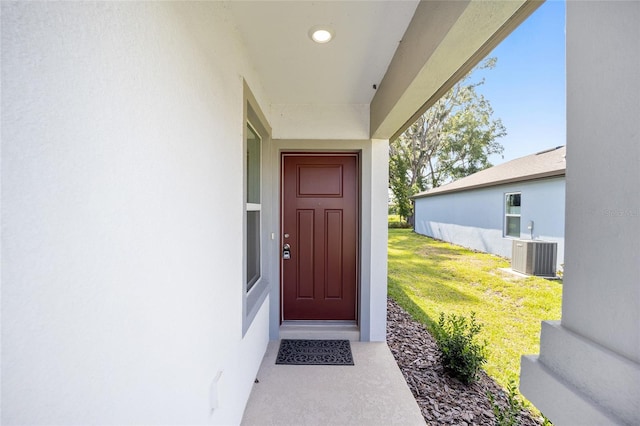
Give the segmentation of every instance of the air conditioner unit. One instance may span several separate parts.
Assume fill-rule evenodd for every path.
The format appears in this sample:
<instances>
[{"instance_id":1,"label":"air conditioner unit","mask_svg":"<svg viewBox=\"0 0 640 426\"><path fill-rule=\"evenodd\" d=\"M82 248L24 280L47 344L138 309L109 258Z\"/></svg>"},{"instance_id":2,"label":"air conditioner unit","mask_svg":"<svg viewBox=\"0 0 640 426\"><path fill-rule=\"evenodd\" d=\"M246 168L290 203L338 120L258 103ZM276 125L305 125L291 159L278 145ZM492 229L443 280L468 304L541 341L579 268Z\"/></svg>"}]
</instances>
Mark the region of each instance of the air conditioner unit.
<instances>
[{"instance_id":1,"label":"air conditioner unit","mask_svg":"<svg viewBox=\"0 0 640 426\"><path fill-rule=\"evenodd\" d=\"M537 240L513 240L512 245L512 257L511 266L514 271L530 275L551 277L555 277L556 275L557 243Z\"/></svg>"}]
</instances>

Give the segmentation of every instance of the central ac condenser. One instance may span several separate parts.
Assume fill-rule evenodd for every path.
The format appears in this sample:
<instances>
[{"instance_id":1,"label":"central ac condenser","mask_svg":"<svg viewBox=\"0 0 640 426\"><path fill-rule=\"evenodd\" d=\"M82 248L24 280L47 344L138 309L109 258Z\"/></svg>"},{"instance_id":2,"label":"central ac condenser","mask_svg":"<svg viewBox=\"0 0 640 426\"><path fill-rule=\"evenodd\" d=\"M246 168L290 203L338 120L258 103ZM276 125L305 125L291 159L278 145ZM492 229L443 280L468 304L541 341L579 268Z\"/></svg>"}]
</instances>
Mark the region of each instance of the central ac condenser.
<instances>
[{"instance_id":1,"label":"central ac condenser","mask_svg":"<svg viewBox=\"0 0 640 426\"><path fill-rule=\"evenodd\" d=\"M513 270L524 274L547 277L556 277L557 243L553 242L534 240L513 240L512 245L512 257L511 266Z\"/></svg>"}]
</instances>

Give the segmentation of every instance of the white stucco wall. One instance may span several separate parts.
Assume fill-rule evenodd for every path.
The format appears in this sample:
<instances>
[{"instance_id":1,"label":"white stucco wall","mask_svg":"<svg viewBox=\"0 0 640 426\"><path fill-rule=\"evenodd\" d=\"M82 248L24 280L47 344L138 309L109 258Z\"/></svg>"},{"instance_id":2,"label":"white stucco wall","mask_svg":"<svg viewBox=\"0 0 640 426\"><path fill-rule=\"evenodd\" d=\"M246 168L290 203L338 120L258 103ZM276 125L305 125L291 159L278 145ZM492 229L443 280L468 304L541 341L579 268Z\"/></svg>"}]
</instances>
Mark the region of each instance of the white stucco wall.
<instances>
[{"instance_id":1,"label":"white stucco wall","mask_svg":"<svg viewBox=\"0 0 640 426\"><path fill-rule=\"evenodd\" d=\"M637 54L640 50L640 2L567 2L567 193L566 264L563 291L562 322L544 323L542 329L540 355L522 358L521 390L555 425L640 424L640 194L638 190L640 179L640 79L640 62Z\"/></svg>"},{"instance_id":2,"label":"white stucco wall","mask_svg":"<svg viewBox=\"0 0 640 426\"><path fill-rule=\"evenodd\" d=\"M565 177L559 177L497 186L444 194L415 199L415 232L466 247L510 258L513 238L504 237L504 201L506 193L521 192L521 239L530 239L531 235L527 227L530 220L534 222L533 239L558 242L557 265L558 269L564 262L564 226L565 204Z\"/></svg>"},{"instance_id":3,"label":"white stucco wall","mask_svg":"<svg viewBox=\"0 0 640 426\"><path fill-rule=\"evenodd\" d=\"M238 424L268 339L268 299L242 339L242 186L243 76L262 104L266 102L222 3L176 3L2 2L2 424ZM219 408L210 412L210 385L218 373Z\"/></svg>"}]
</instances>

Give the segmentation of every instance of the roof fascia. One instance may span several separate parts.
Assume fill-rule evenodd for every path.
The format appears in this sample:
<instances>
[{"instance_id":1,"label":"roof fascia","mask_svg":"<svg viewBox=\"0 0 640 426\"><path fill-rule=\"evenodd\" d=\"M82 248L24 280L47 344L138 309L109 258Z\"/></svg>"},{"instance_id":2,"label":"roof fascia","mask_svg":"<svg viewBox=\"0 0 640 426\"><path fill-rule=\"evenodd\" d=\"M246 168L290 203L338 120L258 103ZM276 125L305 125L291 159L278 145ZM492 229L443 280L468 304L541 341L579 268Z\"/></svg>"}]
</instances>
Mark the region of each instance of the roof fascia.
<instances>
[{"instance_id":1,"label":"roof fascia","mask_svg":"<svg viewBox=\"0 0 640 426\"><path fill-rule=\"evenodd\" d=\"M449 190L445 189L432 193L428 192L414 195L410 199L416 199L458 192L462 192L474 189L493 187L512 183L533 181L557 177L565 176L567 170L563 168L563 169L540 173L532 175L523 176L496 181L450 189Z\"/></svg>"},{"instance_id":2,"label":"roof fascia","mask_svg":"<svg viewBox=\"0 0 640 426\"><path fill-rule=\"evenodd\" d=\"M537 0L495 1L467 0L455 2L422 0L418 6L410 24L371 103L370 114L370 137L377 139L393 139L397 137L459 80L466 74L544 2Z\"/></svg>"}]
</instances>

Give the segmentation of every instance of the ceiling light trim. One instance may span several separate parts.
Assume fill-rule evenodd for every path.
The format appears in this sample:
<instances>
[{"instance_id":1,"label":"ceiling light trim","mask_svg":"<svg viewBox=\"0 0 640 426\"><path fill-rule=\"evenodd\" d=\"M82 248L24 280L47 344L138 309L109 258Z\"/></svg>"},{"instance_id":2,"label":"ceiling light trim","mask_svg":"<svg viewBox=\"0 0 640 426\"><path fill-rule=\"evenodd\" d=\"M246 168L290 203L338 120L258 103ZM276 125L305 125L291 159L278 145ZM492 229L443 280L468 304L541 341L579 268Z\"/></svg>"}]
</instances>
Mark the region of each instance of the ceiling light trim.
<instances>
[{"instance_id":1,"label":"ceiling light trim","mask_svg":"<svg viewBox=\"0 0 640 426\"><path fill-rule=\"evenodd\" d=\"M333 40L335 36L335 31L330 26L324 25L318 25L311 27L308 33L310 39L316 43L321 44L325 44Z\"/></svg>"}]
</instances>

